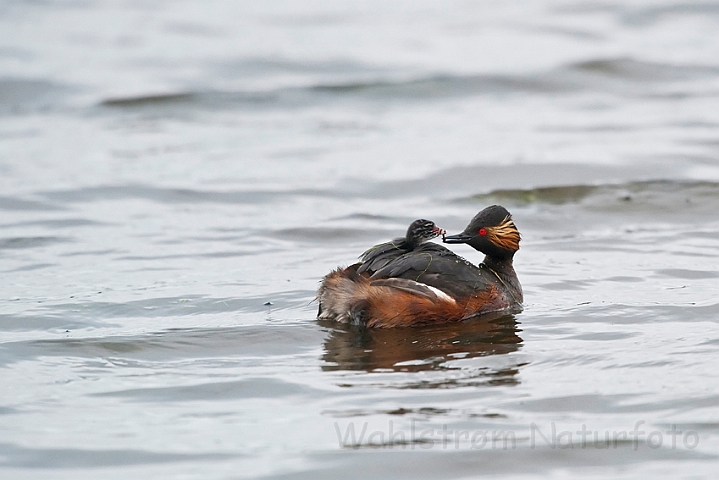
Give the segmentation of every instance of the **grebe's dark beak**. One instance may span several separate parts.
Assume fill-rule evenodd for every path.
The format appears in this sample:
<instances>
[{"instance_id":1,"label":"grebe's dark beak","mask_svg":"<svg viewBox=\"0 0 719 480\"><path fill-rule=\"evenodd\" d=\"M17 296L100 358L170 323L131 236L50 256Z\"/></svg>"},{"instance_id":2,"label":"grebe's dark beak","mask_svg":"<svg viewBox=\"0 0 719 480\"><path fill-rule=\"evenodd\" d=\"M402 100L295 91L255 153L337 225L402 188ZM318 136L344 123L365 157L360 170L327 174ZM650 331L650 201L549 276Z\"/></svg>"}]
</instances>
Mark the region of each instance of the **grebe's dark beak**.
<instances>
[{"instance_id":1,"label":"grebe's dark beak","mask_svg":"<svg viewBox=\"0 0 719 480\"><path fill-rule=\"evenodd\" d=\"M442 239L444 243L454 244L467 243L474 237L465 233L461 233L453 235L446 236Z\"/></svg>"}]
</instances>

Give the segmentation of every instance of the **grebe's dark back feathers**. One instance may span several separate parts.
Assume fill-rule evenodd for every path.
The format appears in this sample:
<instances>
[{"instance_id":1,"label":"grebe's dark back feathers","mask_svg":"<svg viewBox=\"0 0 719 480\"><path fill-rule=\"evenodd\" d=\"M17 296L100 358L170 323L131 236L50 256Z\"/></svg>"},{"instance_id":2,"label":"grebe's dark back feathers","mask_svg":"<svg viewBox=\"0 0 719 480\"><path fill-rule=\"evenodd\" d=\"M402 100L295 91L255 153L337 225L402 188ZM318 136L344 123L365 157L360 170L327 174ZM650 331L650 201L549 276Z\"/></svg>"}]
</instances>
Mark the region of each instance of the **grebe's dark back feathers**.
<instances>
[{"instance_id":1,"label":"grebe's dark back feathers","mask_svg":"<svg viewBox=\"0 0 719 480\"><path fill-rule=\"evenodd\" d=\"M410 251L409 245L404 238L400 237L388 242L376 245L367 250L359 257L361 264L358 269L359 273L366 272L373 272L384 267L396 258Z\"/></svg>"},{"instance_id":2,"label":"grebe's dark back feathers","mask_svg":"<svg viewBox=\"0 0 719 480\"><path fill-rule=\"evenodd\" d=\"M490 286L494 280L487 272L466 260L445 247L432 243L427 243L398 258L385 267L375 272L372 276L372 280L383 278L402 278L414 280L439 289L455 297L461 297L469 295L478 290L483 290Z\"/></svg>"}]
</instances>

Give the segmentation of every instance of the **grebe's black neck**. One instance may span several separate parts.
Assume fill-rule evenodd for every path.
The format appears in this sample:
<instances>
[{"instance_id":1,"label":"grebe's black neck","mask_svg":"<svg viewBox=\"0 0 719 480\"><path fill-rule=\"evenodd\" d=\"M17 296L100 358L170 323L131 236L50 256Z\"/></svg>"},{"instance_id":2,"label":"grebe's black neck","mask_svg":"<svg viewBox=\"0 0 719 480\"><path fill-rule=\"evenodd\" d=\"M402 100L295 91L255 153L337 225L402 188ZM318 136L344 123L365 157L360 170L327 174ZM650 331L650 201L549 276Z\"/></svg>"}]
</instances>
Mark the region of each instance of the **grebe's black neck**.
<instances>
[{"instance_id":1,"label":"grebe's black neck","mask_svg":"<svg viewBox=\"0 0 719 480\"><path fill-rule=\"evenodd\" d=\"M485 255L485 257L482 263L483 263L495 270L500 271L506 269L513 271L513 256L507 257L498 257L490 255Z\"/></svg>"},{"instance_id":2,"label":"grebe's black neck","mask_svg":"<svg viewBox=\"0 0 719 480\"><path fill-rule=\"evenodd\" d=\"M517 303L523 303L523 292L515 271L513 267L513 255L508 257L501 258L494 256L486 255L480 267L485 267L491 271L498 279Z\"/></svg>"}]
</instances>

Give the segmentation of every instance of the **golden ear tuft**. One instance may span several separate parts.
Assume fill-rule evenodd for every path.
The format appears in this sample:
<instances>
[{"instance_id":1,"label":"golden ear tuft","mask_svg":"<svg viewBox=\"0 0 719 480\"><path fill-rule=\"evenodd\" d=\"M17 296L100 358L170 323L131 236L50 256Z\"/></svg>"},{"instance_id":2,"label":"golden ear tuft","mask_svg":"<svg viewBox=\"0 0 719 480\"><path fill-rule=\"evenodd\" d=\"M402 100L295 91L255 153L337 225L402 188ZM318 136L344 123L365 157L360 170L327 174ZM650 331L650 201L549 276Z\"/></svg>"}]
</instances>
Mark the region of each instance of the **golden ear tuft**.
<instances>
[{"instance_id":1,"label":"golden ear tuft","mask_svg":"<svg viewBox=\"0 0 719 480\"><path fill-rule=\"evenodd\" d=\"M492 243L503 249L511 251L516 251L520 248L519 245L521 238L520 234L510 216L506 216L502 222L496 226L487 228L487 236Z\"/></svg>"}]
</instances>

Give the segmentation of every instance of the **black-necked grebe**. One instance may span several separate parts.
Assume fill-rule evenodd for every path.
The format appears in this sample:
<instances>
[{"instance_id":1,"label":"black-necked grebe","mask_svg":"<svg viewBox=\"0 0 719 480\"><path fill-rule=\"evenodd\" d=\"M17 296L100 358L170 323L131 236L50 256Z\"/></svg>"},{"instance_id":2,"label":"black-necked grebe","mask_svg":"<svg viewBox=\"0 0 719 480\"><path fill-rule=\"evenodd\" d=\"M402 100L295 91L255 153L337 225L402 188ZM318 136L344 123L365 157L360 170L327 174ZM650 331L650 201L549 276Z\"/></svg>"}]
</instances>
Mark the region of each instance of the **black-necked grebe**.
<instances>
[{"instance_id":1,"label":"black-necked grebe","mask_svg":"<svg viewBox=\"0 0 719 480\"><path fill-rule=\"evenodd\" d=\"M322 281L317 295L320 305L318 318L352 323L372 327L394 327L459 321L481 314L520 306L523 300L522 289L512 265L514 253L519 249L520 235L508 211L502 207L495 205L486 208L476 215L462 233L444 237L445 243L466 243L486 255L484 261L476 266L444 247L431 242L418 244L407 252L391 258L382 267L361 269L364 262L330 272Z\"/></svg>"}]
</instances>

